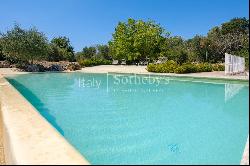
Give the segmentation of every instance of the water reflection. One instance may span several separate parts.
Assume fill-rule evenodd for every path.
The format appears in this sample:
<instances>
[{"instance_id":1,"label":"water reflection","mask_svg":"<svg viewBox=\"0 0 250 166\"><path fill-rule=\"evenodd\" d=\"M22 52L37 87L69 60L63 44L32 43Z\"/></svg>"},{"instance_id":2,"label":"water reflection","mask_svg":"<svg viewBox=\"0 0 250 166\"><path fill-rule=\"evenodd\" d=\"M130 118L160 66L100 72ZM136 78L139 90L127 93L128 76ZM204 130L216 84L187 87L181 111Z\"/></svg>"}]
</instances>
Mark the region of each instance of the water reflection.
<instances>
[{"instance_id":1,"label":"water reflection","mask_svg":"<svg viewBox=\"0 0 250 166\"><path fill-rule=\"evenodd\" d=\"M241 84L234 84L226 83L225 86L225 102L227 102L231 99L237 94L241 91L240 90L245 86Z\"/></svg>"}]
</instances>

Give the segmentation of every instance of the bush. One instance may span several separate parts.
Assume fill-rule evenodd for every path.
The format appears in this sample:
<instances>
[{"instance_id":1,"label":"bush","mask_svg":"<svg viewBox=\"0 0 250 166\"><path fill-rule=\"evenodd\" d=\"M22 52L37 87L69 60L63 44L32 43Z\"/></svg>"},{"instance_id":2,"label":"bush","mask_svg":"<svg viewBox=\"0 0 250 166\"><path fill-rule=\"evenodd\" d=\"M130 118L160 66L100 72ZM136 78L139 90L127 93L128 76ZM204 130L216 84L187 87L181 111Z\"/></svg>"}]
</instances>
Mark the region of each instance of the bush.
<instances>
[{"instance_id":1,"label":"bush","mask_svg":"<svg viewBox=\"0 0 250 166\"><path fill-rule=\"evenodd\" d=\"M222 64L216 63L218 64L212 64L212 67L213 71L225 71L225 66L226 65Z\"/></svg>"},{"instance_id":2,"label":"bush","mask_svg":"<svg viewBox=\"0 0 250 166\"><path fill-rule=\"evenodd\" d=\"M175 73L194 73L198 72L198 66L196 64L186 63L182 65L175 69Z\"/></svg>"},{"instance_id":3,"label":"bush","mask_svg":"<svg viewBox=\"0 0 250 166\"><path fill-rule=\"evenodd\" d=\"M165 64L164 62L164 65L166 72L173 73L174 73L174 70L178 67L177 63L172 60L169 61L168 60Z\"/></svg>"},{"instance_id":4,"label":"bush","mask_svg":"<svg viewBox=\"0 0 250 166\"><path fill-rule=\"evenodd\" d=\"M181 65L179 65L173 61L167 61L166 63L162 64L150 64L147 66L147 70L150 72L165 73L189 73L206 72L219 71L223 71L225 67L224 66L223 64L218 64L202 63L196 64L188 63L184 63Z\"/></svg>"},{"instance_id":5,"label":"bush","mask_svg":"<svg viewBox=\"0 0 250 166\"><path fill-rule=\"evenodd\" d=\"M82 67L87 67L101 65L109 65L113 63L109 60L99 59L81 59L80 58L79 63Z\"/></svg>"},{"instance_id":6,"label":"bush","mask_svg":"<svg viewBox=\"0 0 250 166\"><path fill-rule=\"evenodd\" d=\"M147 70L151 72L166 73L174 73L175 69L178 67L177 63L172 60L171 60L169 61L168 61L162 64L150 64L147 66Z\"/></svg>"},{"instance_id":7,"label":"bush","mask_svg":"<svg viewBox=\"0 0 250 166\"><path fill-rule=\"evenodd\" d=\"M156 64L148 64L147 66L147 70L150 71L155 72L156 70Z\"/></svg>"},{"instance_id":8,"label":"bush","mask_svg":"<svg viewBox=\"0 0 250 166\"><path fill-rule=\"evenodd\" d=\"M185 71L184 67L180 66L176 68L174 72L179 74L184 73L185 73Z\"/></svg>"},{"instance_id":9,"label":"bush","mask_svg":"<svg viewBox=\"0 0 250 166\"><path fill-rule=\"evenodd\" d=\"M199 64L196 64L197 70L197 72L209 72L213 71L212 65L208 63L203 63Z\"/></svg>"}]
</instances>

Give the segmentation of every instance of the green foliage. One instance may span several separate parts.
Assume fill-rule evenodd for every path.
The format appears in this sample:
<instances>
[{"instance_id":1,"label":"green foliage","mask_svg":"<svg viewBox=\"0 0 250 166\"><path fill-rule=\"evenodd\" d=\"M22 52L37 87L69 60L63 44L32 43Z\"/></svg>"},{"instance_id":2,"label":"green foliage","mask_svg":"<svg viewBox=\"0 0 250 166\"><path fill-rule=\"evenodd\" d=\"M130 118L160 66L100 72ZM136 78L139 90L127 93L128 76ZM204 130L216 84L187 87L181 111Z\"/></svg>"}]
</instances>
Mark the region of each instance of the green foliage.
<instances>
[{"instance_id":1,"label":"green foliage","mask_svg":"<svg viewBox=\"0 0 250 166\"><path fill-rule=\"evenodd\" d=\"M70 43L70 41L67 37L63 36L65 37L60 37L54 38L51 40L50 47L50 53L47 59L50 61L59 61L64 60L71 61L75 61L74 52L74 50Z\"/></svg>"},{"instance_id":2,"label":"green foliage","mask_svg":"<svg viewBox=\"0 0 250 166\"><path fill-rule=\"evenodd\" d=\"M174 73L175 70L178 66L178 64L172 60L170 60L162 64L150 64L147 66L147 70L150 72L165 73Z\"/></svg>"},{"instance_id":3,"label":"green foliage","mask_svg":"<svg viewBox=\"0 0 250 166\"><path fill-rule=\"evenodd\" d=\"M0 60L7 60L12 63L31 63L35 60L62 61L76 61L80 62L85 66L89 66L103 64L109 64L112 59L121 61L126 60L127 64L133 64L147 61L151 62L156 61L160 56L170 60L164 64L148 66L149 70L160 72L175 72L180 73L205 71L218 70L224 70L224 66L218 64L214 65L214 63L219 63L224 61L225 52L235 55L244 57L246 61L246 67L249 68L249 20L245 18L235 18L211 29L206 36L195 35L192 39L186 40L178 36L172 36L159 25L152 21L135 20L130 18L125 22L119 22L115 29L110 42L106 45L97 45L89 47L84 47L83 50L74 55L74 50L70 43L70 40L66 37L61 37L53 38L49 44L44 34L33 28L26 30L17 25L12 29L0 35ZM194 66L193 62L199 63Z\"/></svg>"},{"instance_id":4,"label":"green foliage","mask_svg":"<svg viewBox=\"0 0 250 166\"><path fill-rule=\"evenodd\" d=\"M187 63L183 64L177 68L176 67L175 73L189 73L204 72L209 72L213 71L212 66L211 64L207 63L191 64L193 63Z\"/></svg>"},{"instance_id":5,"label":"green foliage","mask_svg":"<svg viewBox=\"0 0 250 166\"><path fill-rule=\"evenodd\" d=\"M175 73L194 73L198 72L198 67L197 66L190 63L186 63L188 64L184 64L180 66L175 69Z\"/></svg>"},{"instance_id":6,"label":"green foliage","mask_svg":"<svg viewBox=\"0 0 250 166\"><path fill-rule=\"evenodd\" d=\"M102 59L111 60L112 58L110 55L109 49L108 45L97 45L96 48L97 49L97 53L96 57Z\"/></svg>"},{"instance_id":7,"label":"green foliage","mask_svg":"<svg viewBox=\"0 0 250 166\"><path fill-rule=\"evenodd\" d=\"M76 57L77 61L86 61L87 65L90 62L92 65L92 61L98 61L97 64L99 61L103 63L105 62L109 62L106 60L111 60L112 58L109 53L109 49L108 45L95 45L97 46L84 47L82 51L77 53L76 52Z\"/></svg>"},{"instance_id":8,"label":"green foliage","mask_svg":"<svg viewBox=\"0 0 250 166\"><path fill-rule=\"evenodd\" d=\"M138 61L148 59L146 58L154 59L159 55L160 51L160 43L162 42L163 38L166 34L163 28L151 21L143 22L145 21L140 20L128 19L128 21L126 22L120 22L117 26L113 35L113 39L109 42L110 51L113 58L113 59L120 60L124 59L128 61Z\"/></svg>"},{"instance_id":9,"label":"green foliage","mask_svg":"<svg viewBox=\"0 0 250 166\"><path fill-rule=\"evenodd\" d=\"M0 39L0 61L5 60L6 59L2 51L1 38Z\"/></svg>"},{"instance_id":10,"label":"green foliage","mask_svg":"<svg viewBox=\"0 0 250 166\"><path fill-rule=\"evenodd\" d=\"M167 61L166 63L160 64L150 64L147 66L147 70L150 72L163 73L188 73L205 72L218 71L222 71L224 70L224 66L223 64L219 64L201 63L184 63L181 65L179 65L173 61Z\"/></svg>"},{"instance_id":11,"label":"green foliage","mask_svg":"<svg viewBox=\"0 0 250 166\"><path fill-rule=\"evenodd\" d=\"M151 63L147 65L147 71L152 72L158 72L157 67L157 66L158 65L154 64Z\"/></svg>"},{"instance_id":12,"label":"green foliage","mask_svg":"<svg viewBox=\"0 0 250 166\"><path fill-rule=\"evenodd\" d=\"M209 43L206 37L196 35L194 38L187 40L186 45L187 43L187 49L189 53L189 57L190 61L203 62L207 61L208 60L206 56L206 53L208 50Z\"/></svg>"},{"instance_id":13,"label":"green foliage","mask_svg":"<svg viewBox=\"0 0 250 166\"><path fill-rule=\"evenodd\" d=\"M225 71L225 65L224 64L216 63L217 64L212 64L212 67L213 71Z\"/></svg>"},{"instance_id":14,"label":"green foliage","mask_svg":"<svg viewBox=\"0 0 250 166\"><path fill-rule=\"evenodd\" d=\"M77 62L83 67L87 67L101 65L109 65L113 63L109 60L101 59L92 58L94 59L81 59Z\"/></svg>"},{"instance_id":15,"label":"green foliage","mask_svg":"<svg viewBox=\"0 0 250 166\"><path fill-rule=\"evenodd\" d=\"M249 20L244 17L242 18L234 18L232 19L228 22L222 24L221 29L221 33L224 34L233 33L237 32L245 34L250 33L248 32L249 30Z\"/></svg>"},{"instance_id":16,"label":"green foliage","mask_svg":"<svg viewBox=\"0 0 250 166\"><path fill-rule=\"evenodd\" d=\"M184 63L188 61L188 54L186 50L185 50L186 48L184 40L180 37L176 36L176 37L165 38L162 42L160 46L161 53L160 51L160 56L165 57L169 60L173 60L180 64Z\"/></svg>"},{"instance_id":17,"label":"green foliage","mask_svg":"<svg viewBox=\"0 0 250 166\"><path fill-rule=\"evenodd\" d=\"M208 63L199 63L201 64L197 64L193 65L196 67L196 72L212 72L213 71L213 67L212 64Z\"/></svg>"},{"instance_id":18,"label":"green foliage","mask_svg":"<svg viewBox=\"0 0 250 166\"><path fill-rule=\"evenodd\" d=\"M232 52L233 56L234 55L240 56L245 58L245 65L248 70L249 68L249 39L247 34L246 37L242 40L244 40L242 43L241 48L237 50Z\"/></svg>"},{"instance_id":19,"label":"green foliage","mask_svg":"<svg viewBox=\"0 0 250 166\"><path fill-rule=\"evenodd\" d=\"M224 54L227 53L234 54L236 55L245 57L247 61L249 57L248 48L249 50L249 22L250 21L245 18L235 18L229 21L230 22L223 23L221 27L216 27L211 29L208 34L207 38L210 42L209 50L209 54L213 56L210 57L211 61L215 61L215 62L224 60Z\"/></svg>"},{"instance_id":20,"label":"green foliage","mask_svg":"<svg viewBox=\"0 0 250 166\"><path fill-rule=\"evenodd\" d=\"M97 51L96 47L92 46L90 47L84 47L82 51L77 58L80 59L86 59L95 58L96 56Z\"/></svg>"},{"instance_id":21,"label":"green foliage","mask_svg":"<svg viewBox=\"0 0 250 166\"><path fill-rule=\"evenodd\" d=\"M63 58L63 53L60 51L63 51L63 49L61 49L57 46L54 44L50 44L50 50L49 54L47 58L48 61L55 62L61 61L65 58Z\"/></svg>"},{"instance_id":22,"label":"green foliage","mask_svg":"<svg viewBox=\"0 0 250 166\"><path fill-rule=\"evenodd\" d=\"M43 59L47 56L48 52L48 44L47 39L44 34L38 31L37 29L33 28L26 30L17 25L14 25L14 28L8 31L4 34L2 34L1 42L3 54L6 56L6 59L12 62L27 63L33 63L34 60L39 60Z\"/></svg>"}]
</instances>

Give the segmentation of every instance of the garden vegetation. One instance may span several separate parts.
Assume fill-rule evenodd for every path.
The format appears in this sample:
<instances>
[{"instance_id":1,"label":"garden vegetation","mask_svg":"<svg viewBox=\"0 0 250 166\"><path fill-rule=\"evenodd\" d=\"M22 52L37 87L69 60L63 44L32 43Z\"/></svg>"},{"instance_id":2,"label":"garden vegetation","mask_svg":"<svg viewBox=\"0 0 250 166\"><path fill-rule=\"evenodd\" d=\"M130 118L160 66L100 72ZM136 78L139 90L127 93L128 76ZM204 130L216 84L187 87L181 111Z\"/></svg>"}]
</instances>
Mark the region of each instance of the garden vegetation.
<instances>
[{"instance_id":1,"label":"garden vegetation","mask_svg":"<svg viewBox=\"0 0 250 166\"><path fill-rule=\"evenodd\" d=\"M235 18L211 29L206 36L197 35L190 39L186 40L179 36L173 36L161 26L153 21L134 20L130 18L125 22L119 22L115 29L111 40L105 45L96 45L88 47L84 47L81 51L75 53L74 49L71 45L69 38L63 36L55 37L50 42L46 36L35 28L24 29L16 25L5 33L1 33L0 38L0 60L4 60L14 64L32 64L37 61L48 61L53 62L66 61L73 62L77 61L82 67L100 65L107 65L112 63L112 60L116 60L120 63L125 60L127 64L141 64L142 61L150 64L147 67L148 71L155 72L165 72L184 73L208 71L218 71L223 70L224 54L227 53L245 57L246 61L246 66L248 69L249 51L249 20L245 18ZM160 59L166 59L167 61L160 64L154 64Z\"/></svg>"}]
</instances>

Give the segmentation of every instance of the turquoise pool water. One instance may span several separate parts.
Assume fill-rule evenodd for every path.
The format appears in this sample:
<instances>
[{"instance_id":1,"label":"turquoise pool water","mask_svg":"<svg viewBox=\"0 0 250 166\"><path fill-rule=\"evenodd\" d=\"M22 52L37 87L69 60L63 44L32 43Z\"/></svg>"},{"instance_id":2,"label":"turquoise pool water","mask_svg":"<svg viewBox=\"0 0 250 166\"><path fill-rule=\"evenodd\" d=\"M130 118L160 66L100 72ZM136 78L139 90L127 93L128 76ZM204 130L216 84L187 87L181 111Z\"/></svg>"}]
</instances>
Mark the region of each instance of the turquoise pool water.
<instances>
[{"instance_id":1,"label":"turquoise pool water","mask_svg":"<svg viewBox=\"0 0 250 166\"><path fill-rule=\"evenodd\" d=\"M248 135L249 113L249 88L248 83L225 81L160 77L155 77L132 75L68 73L45 73L43 74L35 74L21 75L7 78L14 87L37 108L37 109L61 134L93 164L239 164Z\"/></svg>"}]
</instances>

